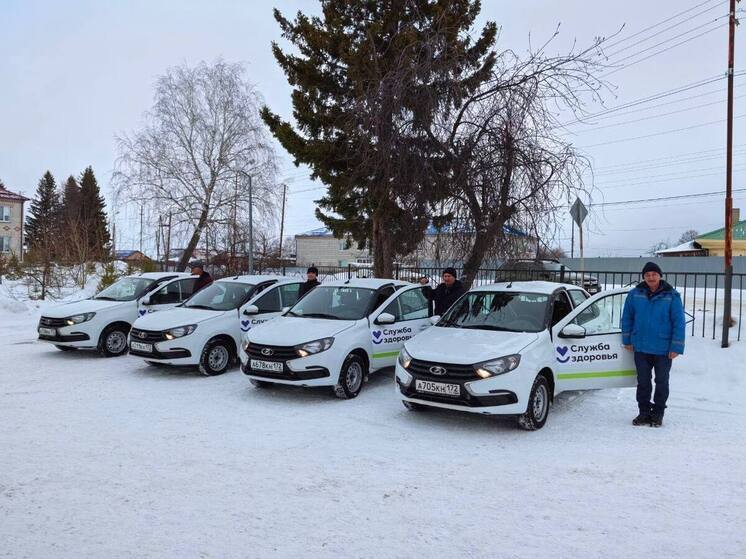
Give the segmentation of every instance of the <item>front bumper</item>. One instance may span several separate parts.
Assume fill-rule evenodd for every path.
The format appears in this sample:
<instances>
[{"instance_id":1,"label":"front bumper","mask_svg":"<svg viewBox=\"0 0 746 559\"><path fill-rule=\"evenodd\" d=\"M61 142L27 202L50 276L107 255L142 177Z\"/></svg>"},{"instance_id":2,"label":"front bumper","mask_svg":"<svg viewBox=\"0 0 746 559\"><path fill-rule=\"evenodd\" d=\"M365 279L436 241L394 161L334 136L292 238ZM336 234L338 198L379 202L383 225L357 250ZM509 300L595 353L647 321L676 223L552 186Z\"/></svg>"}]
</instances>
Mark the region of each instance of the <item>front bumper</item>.
<instances>
[{"instance_id":1,"label":"front bumper","mask_svg":"<svg viewBox=\"0 0 746 559\"><path fill-rule=\"evenodd\" d=\"M82 323L70 326L60 326L56 324L46 324L40 321L37 327L38 339L41 341L64 346L82 348L94 348L97 346L98 338L96 331L96 327L89 322ZM44 333L40 331L41 328L54 330L54 334Z\"/></svg>"},{"instance_id":2,"label":"front bumper","mask_svg":"<svg viewBox=\"0 0 746 559\"><path fill-rule=\"evenodd\" d=\"M129 353L143 358L165 364L176 365L195 365L199 363L194 356L198 351L193 351L196 339L189 339L191 335L171 340L164 339L162 332L152 331L145 331L137 328L133 328L129 337ZM150 344L152 348L151 352L140 349L133 349L132 342ZM137 335L144 332L146 333L144 337Z\"/></svg>"},{"instance_id":3,"label":"front bumper","mask_svg":"<svg viewBox=\"0 0 746 559\"><path fill-rule=\"evenodd\" d=\"M240 354L242 372L253 379L291 385L314 386L328 386L336 384L337 379L332 377L330 361L333 361L333 355L329 350L302 358L288 358L288 352L278 352L279 357L268 357L260 354L248 355L242 347ZM274 372L252 369L250 363L252 358L277 363L282 363L282 371Z\"/></svg>"},{"instance_id":4,"label":"front bumper","mask_svg":"<svg viewBox=\"0 0 746 559\"><path fill-rule=\"evenodd\" d=\"M527 406L528 396L522 374L516 374L519 368L506 374L486 379L469 379L427 376L404 370L398 362L395 371L395 379L397 390L405 400L430 406L483 414L511 415L525 413ZM460 385L460 396L451 396L421 392L416 389L417 379L421 380Z\"/></svg>"}]
</instances>

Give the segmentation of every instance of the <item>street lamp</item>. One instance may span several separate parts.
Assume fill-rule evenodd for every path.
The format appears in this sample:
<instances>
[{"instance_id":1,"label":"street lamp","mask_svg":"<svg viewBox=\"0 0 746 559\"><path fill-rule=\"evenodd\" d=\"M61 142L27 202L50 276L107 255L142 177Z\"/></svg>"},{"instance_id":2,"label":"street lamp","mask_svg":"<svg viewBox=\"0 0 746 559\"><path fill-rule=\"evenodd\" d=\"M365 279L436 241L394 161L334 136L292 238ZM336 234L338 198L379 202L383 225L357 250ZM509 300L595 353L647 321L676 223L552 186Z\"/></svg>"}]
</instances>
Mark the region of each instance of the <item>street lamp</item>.
<instances>
[{"instance_id":1,"label":"street lamp","mask_svg":"<svg viewBox=\"0 0 746 559\"><path fill-rule=\"evenodd\" d=\"M253 274L254 270L253 251L254 251L253 234L253 202L252 179L252 175L241 169L237 169L236 172L248 178L249 208L249 252L248 256L249 274Z\"/></svg>"}]
</instances>

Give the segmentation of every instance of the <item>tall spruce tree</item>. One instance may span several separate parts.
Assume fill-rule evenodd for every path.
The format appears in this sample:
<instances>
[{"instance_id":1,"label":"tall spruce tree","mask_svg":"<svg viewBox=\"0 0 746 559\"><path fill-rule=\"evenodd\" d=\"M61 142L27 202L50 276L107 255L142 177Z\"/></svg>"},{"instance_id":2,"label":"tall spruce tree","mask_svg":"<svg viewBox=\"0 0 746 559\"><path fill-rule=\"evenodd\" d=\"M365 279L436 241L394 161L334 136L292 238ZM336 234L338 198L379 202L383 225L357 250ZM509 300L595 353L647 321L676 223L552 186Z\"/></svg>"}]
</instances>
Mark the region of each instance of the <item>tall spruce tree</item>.
<instances>
[{"instance_id":1,"label":"tall spruce tree","mask_svg":"<svg viewBox=\"0 0 746 559\"><path fill-rule=\"evenodd\" d=\"M62 217L67 229L78 222L80 218L81 206L81 188L75 178L71 174L66 181L63 188L62 199Z\"/></svg>"},{"instance_id":2,"label":"tall spruce tree","mask_svg":"<svg viewBox=\"0 0 746 559\"><path fill-rule=\"evenodd\" d=\"M55 246L60 228L60 202L55 180L50 171L47 171L39 181L34 198L31 202L25 225L25 238L29 253L37 256L42 259L52 259L55 255Z\"/></svg>"},{"instance_id":3,"label":"tall spruce tree","mask_svg":"<svg viewBox=\"0 0 746 559\"><path fill-rule=\"evenodd\" d=\"M105 210L105 201L100 192L92 167L88 166L84 171L80 180L80 219L87 241L91 257L95 259L102 259L108 256L111 240Z\"/></svg>"},{"instance_id":4,"label":"tall spruce tree","mask_svg":"<svg viewBox=\"0 0 746 559\"><path fill-rule=\"evenodd\" d=\"M261 115L273 133L298 164L310 165L313 175L328 186L327 194L317 203L326 211L317 210L317 216L339 236L350 234L361 245L372 240L376 276L390 277L394 257L412 248L412 242L420 239L428 222L427 209L439 196L428 180L432 137L426 133L437 112L457 105L460 97L473 91L488 78L495 61L492 49L496 34L496 24L489 22L475 41L467 34L480 10L479 0L351 0L344 2L322 1L323 16L310 18L300 12L292 22L275 10L274 14L285 38L294 44L299 54L287 54L273 43L273 53L294 89L292 95L296 127L264 107Z\"/></svg>"}]
</instances>

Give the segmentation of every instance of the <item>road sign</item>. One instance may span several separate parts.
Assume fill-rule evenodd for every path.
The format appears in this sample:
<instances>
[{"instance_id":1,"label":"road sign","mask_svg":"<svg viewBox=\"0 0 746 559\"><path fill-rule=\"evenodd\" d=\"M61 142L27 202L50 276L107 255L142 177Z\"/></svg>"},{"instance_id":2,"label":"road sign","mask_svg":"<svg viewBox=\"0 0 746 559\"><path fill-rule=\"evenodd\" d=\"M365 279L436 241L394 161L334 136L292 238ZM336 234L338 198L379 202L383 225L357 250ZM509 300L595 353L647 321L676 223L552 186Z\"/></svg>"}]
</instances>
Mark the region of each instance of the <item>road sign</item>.
<instances>
[{"instance_id":1,"label":"road sign","mask_svg":"<svg viewBox=\"0 0 746 559\"><path fill-rule=\"evenodd\" d=\"M587 216L588 212L587 208L578 197L576 200L571 207L569 212L573 219L576 224L580 227Z\"/></svg>"}]
</instances>

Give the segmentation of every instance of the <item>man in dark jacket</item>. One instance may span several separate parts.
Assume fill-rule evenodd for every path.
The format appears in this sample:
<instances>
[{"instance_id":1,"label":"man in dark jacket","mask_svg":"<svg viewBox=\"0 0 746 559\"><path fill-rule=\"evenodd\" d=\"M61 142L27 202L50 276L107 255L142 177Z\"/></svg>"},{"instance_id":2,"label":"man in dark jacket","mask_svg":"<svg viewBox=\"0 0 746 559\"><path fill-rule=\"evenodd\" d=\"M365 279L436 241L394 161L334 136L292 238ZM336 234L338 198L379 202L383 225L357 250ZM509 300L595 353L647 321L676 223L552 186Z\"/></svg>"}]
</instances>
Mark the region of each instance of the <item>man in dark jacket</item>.
<instances>
[{"instance_id":1,"label":"man in dark jacket","mask_svg":"<svg viewBox=\"0 0 746 559\"><path fill-rule=\"evenodd\" d=\"M195 293L208 286L214 282L211 276L208 272L204 270L202 261L195 261L190 264L191 270L191 274L199 276L195 283L194 292Z\"/></svg>"},{"instance_id":2,"label":"man in dark jacket","mask_svg":"<svg viewBox=\"0 0 746 559\"><path fill-rule=\"evenodd\" d=\"M307 269L307 281L300 286L299 293L299 298L303 297L306 294L312 290L320 284L317 278L318 276L318 269L314 266L312 266Z\"/></svg>"},{"instance_id":3,"label":"man in dark jacket","mask_svg":"<svg viewBox=\"0 0 746 559\"><path fill-rule=\"evenodd\" d=\"M669 375L673 359L684 352L685 338L685 315L680 295L671 285L661 279L662 272L659 266L649 261L642 270L644 280L630 291L625 301L621 322L623 342L626 349L634 352L638 383L637 388L637 400L640 414L633 420L633 425L649 425L660 428L669 394ZM655 390L651 404L652 382L652 374L655 370Z\"/></svg>"},{"instance_id":4,"label":"man in dark jacket","mask_svg":"<svg viewBox=\"0 0 746 559\"><path fill-rule=\"evenodd\" d=\"M430 300L434 302L434 315L440 316L445 313L458 298L465 293L465 289L462 283L456 279L456 269L449 267L444 269L442 277L444 281L434 289L428 285L429 279L425 277L420 279L420 283L426 286L424 290L424 295Z\"/></svg>"}]
</instances>

